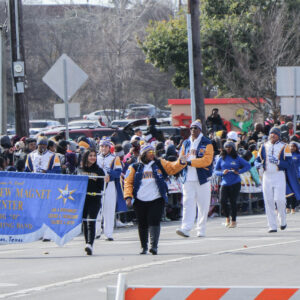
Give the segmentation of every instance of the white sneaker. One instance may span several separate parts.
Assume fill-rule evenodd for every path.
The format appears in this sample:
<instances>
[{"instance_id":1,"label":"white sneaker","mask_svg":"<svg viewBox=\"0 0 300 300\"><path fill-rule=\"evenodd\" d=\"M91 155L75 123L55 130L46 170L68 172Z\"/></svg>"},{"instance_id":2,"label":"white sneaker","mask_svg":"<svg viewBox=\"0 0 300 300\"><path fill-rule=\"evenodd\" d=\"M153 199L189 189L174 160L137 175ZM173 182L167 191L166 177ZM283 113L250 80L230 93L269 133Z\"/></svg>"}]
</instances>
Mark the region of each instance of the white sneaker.
<instances>
[{"instance_id":1,"label":"white sneaker","mask_svg":"<svg viewBox=\"0 0 300 300\"><path fill-rule=\"evenodd\" d=\"M119 228L126 227L126 224L122 223L120 220L116 220L116 227Z\"/></svg>"},{"instance_id":2,"label":"white sneaker","mask_svg":"<svg viewBox=\"0 0 300 300\"><path fill-rule=\"evenodd\" d=\"M176 230L176 234L177 234L183 237L189 237L189 233L179 228L179 229Z\"/></svg>"},{"instance_id":3,"label":"white sneaker","mask_svg":"<svg viewBox=\"0 0 300 300\"><path fill-rule=\"evenodd\" d=\"M91 244L86 244L85 251L87 255L92 255L93 253L93 248Z\"/></svg>"},{"instance_id":4,"label":"white sneaker","mask_svg":"<svg viewBox=\"0 0 300 300\"><path fill-rule=\"evenodd\" d=\"M197 233L197 237L205 237L205 234L201 233Z\"/></svg>"}]
</instances>

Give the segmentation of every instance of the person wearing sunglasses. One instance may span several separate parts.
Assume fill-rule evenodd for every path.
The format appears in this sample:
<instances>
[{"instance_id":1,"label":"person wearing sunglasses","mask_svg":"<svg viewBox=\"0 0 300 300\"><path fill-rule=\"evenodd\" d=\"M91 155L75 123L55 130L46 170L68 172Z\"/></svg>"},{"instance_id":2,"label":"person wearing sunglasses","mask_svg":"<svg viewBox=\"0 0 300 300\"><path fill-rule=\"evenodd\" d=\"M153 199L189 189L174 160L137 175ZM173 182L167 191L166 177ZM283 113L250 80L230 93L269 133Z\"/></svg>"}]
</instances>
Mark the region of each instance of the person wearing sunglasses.
<instances>
[{"instance_id":1,"label":"person wearing sunglasses","mask_svg":"<svg viewBox=\"0 0 300 300\"><path fill-rule=\"evenodd\" d=\"M185 155L187 158L187 165L183 170L183 214L181 227L176 230L177 234L183 237L190 237L189 233L193 227L196 215L196 205L198 209L197 229L196 227L198 237L204 237L206 233L206 224L210 202L211 190L210 178L212 174L212 166L214 154L213 146L211 140L206 137L202 134L202 127L200 119L191 123L190 128L191 133L190 138L184 141L180 151L181 155Z\"/></svg>"},{"instance_id":2,"label":"person wearing sunglasses","mask_svg":"<svg viewBox=\"0 0 300 300\"><path fill-rule=\"evenodd\" d=\"M150 144L145 144L141 149L139 160L137 163L130 165L125 176L124 193L124 197L128 206L131 206L134 198L133 206L138 220L138 229L142 250L139 254L146 254L148 250L148 236L150 231L150 248L149 252L156 256L160 232L160 221L163 213L164 203L168 201L167 193L168 189L165 180L168 175L176 174L184 168L186 164L186 157L183 156L175 162L171 162L163 159L157 159L155 154L154 147Z\"/></svg>"}]
</instances>

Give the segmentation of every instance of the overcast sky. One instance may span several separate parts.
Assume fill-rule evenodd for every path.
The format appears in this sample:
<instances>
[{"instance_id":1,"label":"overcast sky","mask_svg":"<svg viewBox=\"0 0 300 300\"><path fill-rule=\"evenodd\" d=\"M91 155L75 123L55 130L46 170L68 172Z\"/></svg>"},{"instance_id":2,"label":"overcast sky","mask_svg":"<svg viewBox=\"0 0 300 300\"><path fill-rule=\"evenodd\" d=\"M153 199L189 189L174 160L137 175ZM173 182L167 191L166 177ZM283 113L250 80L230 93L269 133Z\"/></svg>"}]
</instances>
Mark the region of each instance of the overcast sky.
<instances>
[{"instance_id":1,"label":"overcast sky","mask_svg":"<svg viewBox=\"0 0 300 300\"><path fill-rule=\"evenodd\" d=\"M23 0L24 5L25 4L36 5L45 4L49 5L66 4L83 4L102 5L109 5L109 0ZM171 1L174 3L178 2L178 0L163 0L166 1ZM134 0L137 2L143 2L143 0ZM181 1L184 3L187 1L185 0Z\"/></svg>"}]
</instances>

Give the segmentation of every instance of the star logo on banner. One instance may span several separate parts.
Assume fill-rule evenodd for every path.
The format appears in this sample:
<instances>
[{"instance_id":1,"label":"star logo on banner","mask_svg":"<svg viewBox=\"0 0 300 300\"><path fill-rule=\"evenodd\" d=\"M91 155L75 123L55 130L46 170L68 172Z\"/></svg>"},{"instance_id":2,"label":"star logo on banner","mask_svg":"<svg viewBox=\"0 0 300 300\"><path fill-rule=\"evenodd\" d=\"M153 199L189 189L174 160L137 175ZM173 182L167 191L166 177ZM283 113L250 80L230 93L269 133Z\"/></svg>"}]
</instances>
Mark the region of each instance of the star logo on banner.
<instances>
[{"instance_id":1,"label":"star logo on banner","mask_svg":"<svg viewBox=\"0 0 300 300\"><path fill-rule=\"evenodd\" d=\"M60 193L60 195L57 199L57 200L62 199L63 199L64 203L65 205L67 201L67 199L72 200L74 201L75 199L71 196L76 190L69 191L68 189L68 185L67 183L64 190L63 190L59 188L58 189Z\"/></svg>"}]
</instances>

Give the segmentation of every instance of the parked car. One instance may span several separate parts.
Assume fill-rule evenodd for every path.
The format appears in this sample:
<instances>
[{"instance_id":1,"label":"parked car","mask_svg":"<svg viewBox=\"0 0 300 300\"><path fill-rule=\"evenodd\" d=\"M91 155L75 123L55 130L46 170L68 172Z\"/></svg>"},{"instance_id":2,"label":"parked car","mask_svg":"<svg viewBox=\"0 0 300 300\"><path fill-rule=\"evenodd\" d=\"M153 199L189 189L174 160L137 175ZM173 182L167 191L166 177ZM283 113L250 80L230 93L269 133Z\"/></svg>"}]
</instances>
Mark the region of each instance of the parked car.
<instances>
[{"instance_id":1,"label":"parked car","mask_svg":"<svg viewBox=\"0 0 300 300\"><path fill-rule=\"evenodd\" d=\"M138 120L134 119L123 119L121 120L114 120L111 122L111 126L121 127L125 127L129 124ZM146 118L145 120L145 125L146 123Z\"/></svg>"},{"instance_id":2,"label":"parked car","mask_svg":"<svg viewBox=\"0 0 300 300\"><path fill-rule=\"evenodd\" d=\"M160 125L156 126L157 129L162 131L164 135L165 138L168 138L173 135L177 135L182 137L182 138L186 139L190 136L190 132L189 128L182 126L178 127L170 126L166 126L162 124L163 125ZM136 120L131 122L124 127L123 130L130 135L134 135L134 128L135 128L139 127L141 129L143 133L146 133L147 129L147 120L145 119L139 119L141 120Z\"/></svg>"},{"instance_id":3,"label":"parked car","mask_svg":"<svg viewBox=\"0 0 300 300\"><path fill-rule=\"evenodd\" d=\"M106 109L104 110L98 110L91 113L83 116L83 119L88 120L99 120L100 116L102 118L102 122L106 123L104 124L108 126L109 126L113 120L120 119L124 118L125 110L121 110L117 109L116 110L110 109Z\"/></svg>"},{"instance_id":4,"label":"parked car","mask_svg":"<svg viewBox=\"0 0 300 300\"><path fill-rule=\"evenodd\" d=\"M138 106L140 107L135 107L131 108L126 118L129 119L135 119L148 118L155 117L156 115L157 110L155 106L151 107L147 106Z\"/></svg>"},{"instance_id":5,"label":"parked car","mask_svg":"<svg viewBox=\"0 0 300 300\"><path fill-rule=\"evenodd\" d=\"M96 138L97 137L101 138L104 136L111 136L114 134L113 138L112 136L112 141L116 144L117 144L121 143L126 140L130 140L130 135L125 131L121 129L109 127L87 128L78 128L70 127L69 133L70 139L75 140L79 138L80 136L84 136L92 138ZM60 132L65 131L65 127L64 129L57 130L53 130L45 131L44 134L47 138L50 138L56 135Z\"/></svg>"},{"instance_id":6,"label":"parked car","mask_svg":"<svg viewBox=\"0 0 300 300\"><path fill-rule=\"evenodd\" d=\"M30 120L29 123L29 133L30 135L34 135L40 132L51 128L52 127L60 126L62 124L58 121L54 120Z\"/></svg>"},{"instance_id":7,"label":"parked car","mask_svg":"<svg viewBox=\"0 0 300 300\"><path fill-rule=\"evenodd\" d=\"M76 120L68 123L69 126L71 127L88 128L92 128L101 127L98 121L96 120Z\"/></svg>"}]
</instances>

